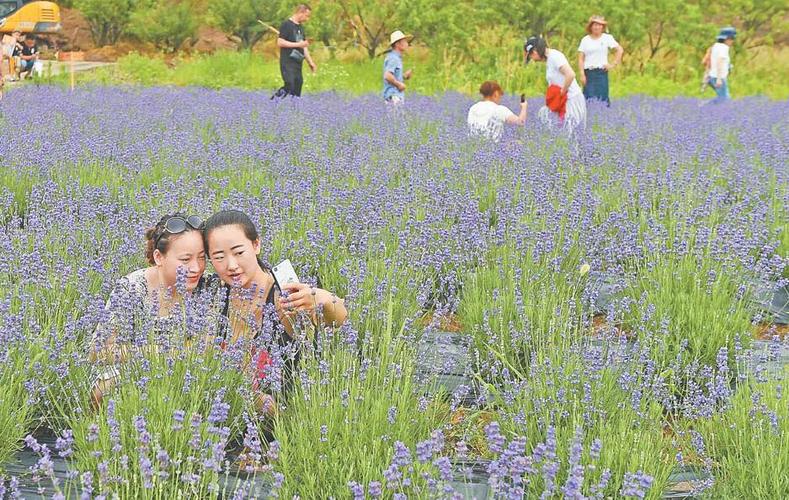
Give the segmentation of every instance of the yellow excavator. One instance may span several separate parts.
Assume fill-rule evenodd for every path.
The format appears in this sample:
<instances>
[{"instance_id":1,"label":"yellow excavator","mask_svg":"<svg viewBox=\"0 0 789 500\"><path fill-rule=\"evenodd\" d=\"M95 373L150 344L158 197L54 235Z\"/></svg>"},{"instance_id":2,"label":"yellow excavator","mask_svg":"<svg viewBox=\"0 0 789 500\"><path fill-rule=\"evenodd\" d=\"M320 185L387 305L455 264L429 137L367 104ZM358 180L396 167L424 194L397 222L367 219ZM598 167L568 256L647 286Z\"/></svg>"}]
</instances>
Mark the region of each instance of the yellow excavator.
<instances>
[{"instance_id":1,"label":"yellow excavator","mask_svg":"<svg viewBox=\"0 0 789 500\"><path fill-rule=\"evenodd\" d=\"M24 33L47 34L60 32L61 26L60 9L56 3L48 1L24 0L0 0L0 35L17 31Z\"/></svg>"}]
</instances>

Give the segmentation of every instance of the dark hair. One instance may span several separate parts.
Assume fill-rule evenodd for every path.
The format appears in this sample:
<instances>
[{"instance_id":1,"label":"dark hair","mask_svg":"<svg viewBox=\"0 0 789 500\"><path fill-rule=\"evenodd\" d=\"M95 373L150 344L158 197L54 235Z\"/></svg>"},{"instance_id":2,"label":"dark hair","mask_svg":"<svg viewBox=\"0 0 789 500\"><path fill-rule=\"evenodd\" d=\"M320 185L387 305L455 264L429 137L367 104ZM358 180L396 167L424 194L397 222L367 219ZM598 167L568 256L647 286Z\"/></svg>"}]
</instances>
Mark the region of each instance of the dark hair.
<instances>
[{"instance_id":1,"label":"dark hair","mask_svg":"<svg viewBox=\"0 0 789 500\"><path fill-rule=\"evenodd\" d=\"M486 81L482 83L479 89L480 94L484 97L489 97L493 96L496 92L503 93L501 86L495 81Z\"/></svg>"},{"instance_id":2,"label":"dark hair","mask_svg":"<svg viewBox=\"0 0 789 500\"><path fill-rule=\"evenodd\" d=\"M543 37L539 36L531 36L524 44L524 49L527 53L527 57L533 52L537 52L543 60L546 58L546 52L548 47L547 43Z\"/></svg>"},{"instance_id":3,"label":"dark hair","mask_svg":"<svg viewBox=\"0 0 789 500\"><path fill-rule=\"evenodd\" d=\"M214 214L205 221L203 231L204 243L208 249L208 237L211 231L220 227L231 225L237 225L241 227L244 233L245 237L252 241L259 240L259 234L257 229L252 221L245 213L238 210L223 210Z\"/></svg>"},{"instance_id":4,"label":"dark hair","mask_svg":"<svg viewBox=\"0 0 789 500\"><path fill-rule=\"evenodd\" d=\"M312 10L311 6L305 3L302 3L298 4L295 10L295 12L313 11Z\"/></svg>"},{"instance_id":5,"label":"dark hair","mask_svg":"<svg viewBox=\"0 0 789 500\"><path fill-rule=\"evenodd\" d=\"M178 212L163 216L155 226L148 228L145 232L146 245L145 256L150 265L155 265L155 261L153 256L155 250L159 250L163 255L167 252L172 239L182 233L174 235L165 230L165 225L168 220L173 217L181 217L187 219L185 213ZM197 230L187 224L184 232Z\"/></svg>"}]
</instances>

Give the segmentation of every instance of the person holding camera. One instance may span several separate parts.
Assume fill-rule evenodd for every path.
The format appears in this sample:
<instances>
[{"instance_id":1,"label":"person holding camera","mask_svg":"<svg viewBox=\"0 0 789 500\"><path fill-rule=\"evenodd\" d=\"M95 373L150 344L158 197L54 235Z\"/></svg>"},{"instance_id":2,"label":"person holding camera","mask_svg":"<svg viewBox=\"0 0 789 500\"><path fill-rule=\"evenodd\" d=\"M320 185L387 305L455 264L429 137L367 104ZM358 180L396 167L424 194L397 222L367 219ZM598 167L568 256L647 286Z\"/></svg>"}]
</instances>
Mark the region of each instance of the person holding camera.
<instances>
[{"instance_id":1,"label":"person holding camera","mask_svg":"<svg viewBox=\"0 0 789 500\"><path fill-rule=\"evenodd\" d=\"M310 42L305 36L303 25L311 18L311 7L306 4L299 4L291 17L282 23L279 30L277 44L280 49L280 68L284 86L277 91L276 96L283 97L288 95L300 97L302 90L303 82L302 67L305 59L314 74L317 67L310 54L309 47Z\"/></svg>"},{"instance_id":2,"label":"person holding camera","mask_svg":"<svg viewBox=\"0 0 789 500\"><path fill-rule=\"evenodd\" d=\"M479 91L482 96L483 100L473 105L469 110L467 120L470 134L487 138L495 142L500 140L505 124L522 126L526 122L528 105L525 100L525 96L521 95L520 111L518 116L507 107L500 104L503 93L501 86L496 81L485 81L480 87Z\"/></svg>"}]
</instances>

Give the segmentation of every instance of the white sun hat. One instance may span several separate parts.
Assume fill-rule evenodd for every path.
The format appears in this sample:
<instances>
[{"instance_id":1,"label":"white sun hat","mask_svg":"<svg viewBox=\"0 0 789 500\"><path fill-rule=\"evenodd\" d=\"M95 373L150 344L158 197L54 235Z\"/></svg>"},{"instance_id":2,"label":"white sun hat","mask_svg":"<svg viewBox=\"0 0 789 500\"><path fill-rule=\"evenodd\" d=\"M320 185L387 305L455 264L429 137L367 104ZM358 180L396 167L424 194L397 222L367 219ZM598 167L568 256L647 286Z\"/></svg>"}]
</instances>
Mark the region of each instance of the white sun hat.
<instances>
[{"instance_id":1,"label":"white sun hat","mask_svg":"<svg viewBox=\"0 0 789 500\"><path fill-rule=\"evenodd\" d=\"M397 30L390 34L390 46L393 45L399 41L403 39L411 39L413 35L407 35L402 32L403 31Z\"/></svg>"}]
</instances>

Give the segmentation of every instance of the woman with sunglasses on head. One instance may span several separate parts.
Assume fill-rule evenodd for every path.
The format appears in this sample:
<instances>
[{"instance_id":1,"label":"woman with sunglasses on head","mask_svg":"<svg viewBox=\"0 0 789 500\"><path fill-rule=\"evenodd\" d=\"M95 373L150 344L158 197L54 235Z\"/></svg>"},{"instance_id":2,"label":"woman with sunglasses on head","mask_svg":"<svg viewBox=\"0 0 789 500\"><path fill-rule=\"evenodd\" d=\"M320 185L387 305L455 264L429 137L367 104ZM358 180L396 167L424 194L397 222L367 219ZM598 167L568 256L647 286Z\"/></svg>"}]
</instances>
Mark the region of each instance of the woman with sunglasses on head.
<instances>
[{"instance_id":1,"label":"woman with sunglasses on head","mask_svg":"<svg viewBox=\"0 0 789 500\"><path fill-rule=\"evenodd\" d=\"M135 271L120 279L114 288L105 307L106 320L97 326L90 348L89 357L92 362L101 362L106 368L99 375L93 389L93 399L96 404L112 387L119 374L113 365L126 360L138 348L157 350L157 345L145 346L149 333L158 334L169 331L182 323L182 319L173 314L183 302L184 298L204 289L207 285L203 275L206 264L206 256L202 234L202 221L198 216L176 213L164 217L145 233L146 245L145 253L149 266Z\"/></svg>"},{"instance_id":2,"label":"woman with sunglasses on head","mask_svg":"<svg viewBox=\"0 0 789 500\"><path fill-rule=\"evenodd\" d=\"M212 215L204 224L204 235L206 247L213 266L225 287L226 299L223 312L229 323L223 334L225 342L234 345L241 341L249 341L262 336L263 343L283 345L286 340L293 339L297 332L295 327L298 316L307 317L315 324L320 321L323 325L338 326L345 322L348 313L343 300L326 290L301 283L278 284L271 269L260 260L261 240L257 229L248 216L238 210L225 210ZM268 350L253 350L254 386L267 377L273 361ZM271 396L260 393L257 400L259 411L271 413L275 410ZM297 352L292 352L293 357L297 357Z\"/></svg>"}]
</instances>

